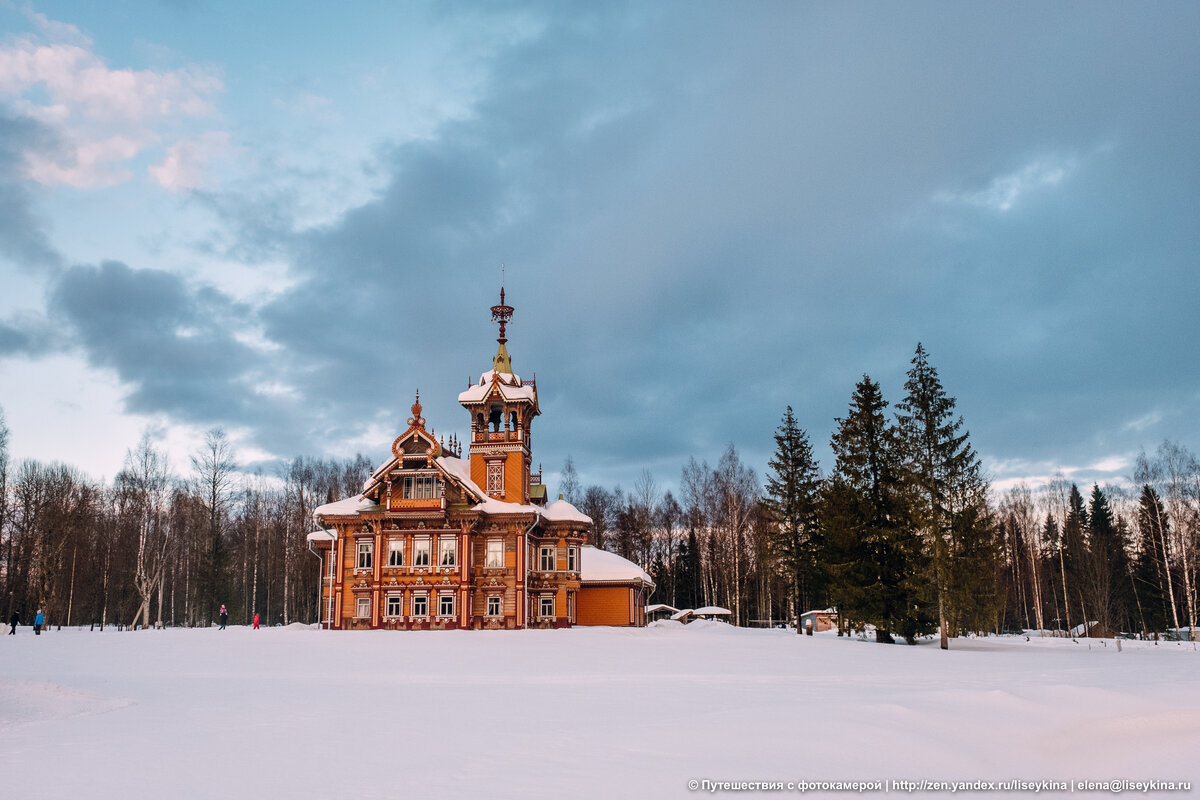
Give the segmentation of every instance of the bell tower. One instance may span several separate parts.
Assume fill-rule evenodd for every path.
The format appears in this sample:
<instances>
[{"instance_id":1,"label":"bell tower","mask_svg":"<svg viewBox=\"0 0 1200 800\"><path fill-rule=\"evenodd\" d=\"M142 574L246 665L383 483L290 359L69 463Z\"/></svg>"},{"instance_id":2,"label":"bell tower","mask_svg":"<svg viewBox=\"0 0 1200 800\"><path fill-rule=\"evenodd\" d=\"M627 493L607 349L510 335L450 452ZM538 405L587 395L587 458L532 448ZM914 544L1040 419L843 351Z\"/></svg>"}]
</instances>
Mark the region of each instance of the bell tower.
<instances>
[{"instance_id":1,"label":"bell tower","mask_svg":"<svg viewBox=\"0 0 1200 800\"><path fill-rule=\"evenodd\" d=\"M527 504L531 502L531 428L533 418L540 413L535 380L523 380L514 373L507 348L506 328L515 310L505 302L505 290L501 287L499 304L491 307L492 321L499 325L498 348L492 360L492 367L481 375L478 381L470 383L467 390L459 395L459 401L469 413L471 419L469 453L471 480L491 497L508 503ZM534 484L540 484L540 473L532 476Z\"/></svg>"}]
</instances>

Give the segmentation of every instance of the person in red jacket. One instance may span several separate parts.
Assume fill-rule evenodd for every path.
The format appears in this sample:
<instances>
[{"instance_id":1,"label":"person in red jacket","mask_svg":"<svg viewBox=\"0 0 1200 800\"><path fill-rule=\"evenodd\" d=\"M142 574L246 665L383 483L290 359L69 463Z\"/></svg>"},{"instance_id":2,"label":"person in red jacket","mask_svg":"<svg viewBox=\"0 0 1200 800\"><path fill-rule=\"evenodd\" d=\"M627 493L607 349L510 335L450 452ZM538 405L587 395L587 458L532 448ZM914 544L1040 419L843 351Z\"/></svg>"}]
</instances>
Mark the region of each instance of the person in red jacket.
<instances>
[{"instance_id":1,"label":"person in red jacket","mask_svg":"<svg viewBox=\"0 0 1200 800\"><path fill-rule=\"evenodd\" d=\"M260 614L256 613L253 619L253 629L257 630L260 626Z\"/></svg>"}]
</instances>

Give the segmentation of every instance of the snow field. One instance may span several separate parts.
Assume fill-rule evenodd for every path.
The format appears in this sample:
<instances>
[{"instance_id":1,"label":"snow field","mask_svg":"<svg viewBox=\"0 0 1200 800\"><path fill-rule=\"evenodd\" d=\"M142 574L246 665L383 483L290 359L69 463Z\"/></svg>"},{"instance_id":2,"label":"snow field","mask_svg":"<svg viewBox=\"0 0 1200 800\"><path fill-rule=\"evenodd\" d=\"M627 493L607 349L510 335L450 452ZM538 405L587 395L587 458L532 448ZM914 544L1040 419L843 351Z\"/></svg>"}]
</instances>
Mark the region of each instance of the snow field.
<instances>
[{"instance_id":1,"label":"snow field","mask_svg":"<svg viewBox=\"0 0 1200 800\"><path fill-rule=\"evenodd\" d=\"M1013 637L954 640L946 653L931 642L912 647L698 623L660 623L645 629L584 628L548 631L328 632L305 626L123 632L51 631L36 638L28 627L0 642L0 798L458 798L688 797L687 781L942 780L1191 780L1200 788L1200 656L1191 643L1124 642L1119 654L1113 642Z\"/></svg>"}]
</instances>

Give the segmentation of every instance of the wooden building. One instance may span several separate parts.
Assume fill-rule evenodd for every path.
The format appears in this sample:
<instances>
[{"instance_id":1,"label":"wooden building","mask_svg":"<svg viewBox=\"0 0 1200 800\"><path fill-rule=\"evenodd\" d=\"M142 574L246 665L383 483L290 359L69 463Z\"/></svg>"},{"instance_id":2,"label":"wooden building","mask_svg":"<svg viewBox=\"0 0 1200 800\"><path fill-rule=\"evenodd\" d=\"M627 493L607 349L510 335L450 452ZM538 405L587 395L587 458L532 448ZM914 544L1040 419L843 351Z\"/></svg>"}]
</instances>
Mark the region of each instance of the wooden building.
<instances>
[{"instance_id":1,"label":"wooden building","mask_svg":"<svg viewBox=\"0 0 1200 800\"><path fill-rule=\"evenodd\" d=\"M321 624L330 629L500 629L569 627L576 624L643 625L645 603L654 585L643 569L619 556L587 546L592 520L564 500L548 503L540 472L532 473L531 429L540 412L536 384L515 374L506 347L506 325L514 310L505 304L503 288L499 305L492 308L493 321L499 323L498 349L490 368L457 397L471 420L465 459L454 436L446 443L427 430L418 393L406 430L394 440L390 456L364 484L362 494L318 507L313 514L321 529L308 535L309 548L321 558Z\"/></svg>"}]
</instances>

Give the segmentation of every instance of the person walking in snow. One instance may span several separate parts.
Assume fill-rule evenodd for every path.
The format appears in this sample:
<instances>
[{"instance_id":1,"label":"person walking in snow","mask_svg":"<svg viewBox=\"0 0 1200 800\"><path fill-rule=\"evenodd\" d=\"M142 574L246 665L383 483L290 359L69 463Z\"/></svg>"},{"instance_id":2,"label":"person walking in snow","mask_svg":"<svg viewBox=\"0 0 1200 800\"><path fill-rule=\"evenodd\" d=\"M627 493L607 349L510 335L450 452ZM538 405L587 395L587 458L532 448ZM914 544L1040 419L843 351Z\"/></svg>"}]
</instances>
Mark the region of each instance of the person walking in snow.
<instances>
[{"instance_id":1,"label":"person walking in snow","mask_svg":"<svg viewBox=\"0 0 1200 800\"><path fill-rule=\"evenodd\" d=\"M253 619L253 629L258 630L260 627L260 615L256 612Z\"/></svg>"},{"instance_id":2,"label":"person walking in snow","mask_svg":"<svg viewBox=\"0 0 1200 800\"><path fill-rule=\"evenodd\" d=\"M220 631L225 629L228 617L228 613L225 605L222 605L219 612L219 627Z\"/></svg>"},{"instance_id":3,"label":"person walking in snow","mask_svg":"<svg viewBox=\"0 0 1200 800\"><path fill-rule=\"evenodd\" d=\"M20 616L18 611L14 610L9 619L10 629L9 635L15 635L15 630L20 621Z\"/></svg>"},{"instance_id":4,"label":"person walking in snow","mask_svg":"<svg viewBox=\"0 0 1200 800\"><path fill-rule=\"evenodd\" d=\"M35 617L34 624L34 629L35 635L40 635L44 622L44 615L43 610L39 608Z\"/></svg>"}]
</instances>

